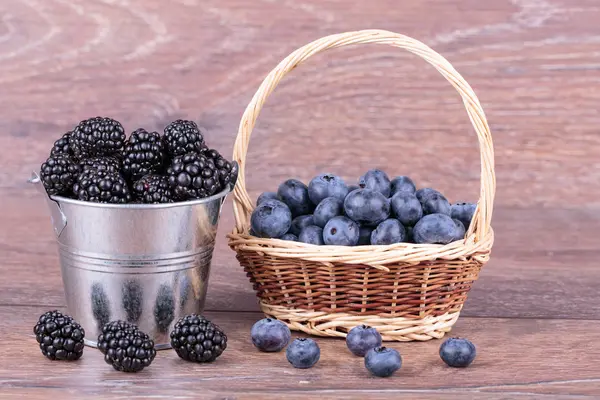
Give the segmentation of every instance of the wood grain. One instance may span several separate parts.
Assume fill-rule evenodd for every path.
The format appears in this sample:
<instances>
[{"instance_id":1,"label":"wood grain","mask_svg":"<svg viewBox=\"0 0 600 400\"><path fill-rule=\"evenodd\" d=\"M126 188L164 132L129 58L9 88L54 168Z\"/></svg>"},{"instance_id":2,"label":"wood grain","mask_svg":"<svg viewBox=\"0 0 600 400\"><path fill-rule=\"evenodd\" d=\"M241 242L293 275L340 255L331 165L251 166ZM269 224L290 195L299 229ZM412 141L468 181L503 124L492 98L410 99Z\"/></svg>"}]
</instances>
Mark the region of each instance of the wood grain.
<instances>
[{"instance_id":1,"label":"wood grain","mask_svg":"<svg viewBox=\"0 0 600 400\"><path fill-rule=\"evenodd\" d=\"M505 398L559 393L586 396L600 396L600 377L593 366L600 355L600 348L588 345L600 340L600 321L586 321L585 333L578 333L581 321L526 319L464 318L457 324L454 334L470 338L477 345L478 355L473 365L466 369L453 369L445 366L438 357L439 341L420 343L398 343L392 344L403 356L403 368L390 379L379 379L369 376L362 359L351 355L341 339L317 339L321 349L321 358L317 366L309 370L296 370L289 365L283 353L259 353L250 343L249 332L252 325L261 315L257 313L207 313L209 317L229 334L228 350L212 365L196 365L179 360L173 351L160 351L151 367L134 376L117 372L105 363L99 351L86 347L82 360L74 363L51 362L43 358L29 332L37 315L46 310L39 307L19 307L18 315L9 307L0 307L0 333L3 338L0 348L0 393L33 395L42 387L51 391L66 388L75 395L114 395L118 397L142 397L153 392L161 395L195 399L197 394L210 394L219 398L243 398L247 395L275 396L283 392L308 398L324 395L353 398L375 394L388 398L419 396L430 397L441 393L463 397L504 394ZM19 351L15 352L11 345L19 343ZM13 368L17 363L28 368Z\"/></svg>"},{"instance_id":2,"label":"wood grain","mask_svg":"<svg viewBox=\"0 0 600 400\"><path fill-rule=\"evenodd\" d=\"M128 397L143 398L159 386L165 395L216 398L335 398L541 398L597 398L598 376L595 372L600 313L597 291L600 225L600 135L598 131L600 11L596 0L446 0L353 2L338 0L172 0L2 0L0 6L0 249L2 256L0 288L0 397ZM233 226L230 203L225 206L215 252L207 308L226 312L213 314L232 334L232 349L215 367L184 368L172 355L159 358L149 373L132 378L109 371L94 352L88 352L79 367L63 365L50 369L27 336L35 314L64 304L57 254L47 212L39 194L25 182L31 171L39 166L55 138L84 118L102 114L121 120L129 132L139 127L159 130L176 118L194 119L205 129L209 144L230 155L241 114L264 76L286 55L305 43L330 33L376 27L406 34L425 42L446 57L477 91L494 133L498 187L493 225L497 237L492 257L474 286L455 332L475 339L482 352L475 368L463 372L441 370L433 350L439 343L401 346L408 362L402 376L386 381L367 379L361 367L348 363L342 341L319 341L327 351L322 366L303 375L288 368L284 360L253 354L246 341L249 325L258 315L238 313L257 310L255 295L223 237ZM247 172L250 195L273 189L289 176L307 180L320 171L333 171L352 181L370 166L413 176L420 186L437 186L453 201L477 198L479 163L476 140L457 94L436 72L421 61L395 49L383 46L339 49L313 59L289 75L265 105L251 143ZM75 370L89 379L79 380L70 377Z\"/></svg>"}]
</instances>

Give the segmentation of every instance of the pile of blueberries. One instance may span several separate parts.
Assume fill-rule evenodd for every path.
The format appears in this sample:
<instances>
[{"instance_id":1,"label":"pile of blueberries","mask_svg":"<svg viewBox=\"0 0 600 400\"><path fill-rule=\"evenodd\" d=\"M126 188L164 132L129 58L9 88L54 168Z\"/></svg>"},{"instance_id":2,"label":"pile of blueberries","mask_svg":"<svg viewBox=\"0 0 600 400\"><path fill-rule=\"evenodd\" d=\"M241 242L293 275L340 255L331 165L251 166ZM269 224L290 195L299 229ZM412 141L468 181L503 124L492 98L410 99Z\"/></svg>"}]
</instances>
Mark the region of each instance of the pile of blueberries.
<instances>
[{"instance_id":1,"label":"pile of blueberries","mask_svg":"<svg viewBox=\"0 0 600 400\"><path fill-rule=\"evenodd\" d=\"M288 362L296 368L304 369L313 367L320 360L320 349L315 340L307 338L298 338L288 345L291 339L291 333L287 325L277 319L265 318L255 323L251 330L251 336L254 346L263 352L279 352L287 346L286 355ZM388 377L401 368L402 358L399 352L392 348L382 346L382 338L380 334L375 328L363 325L351 329L346 338L347 347L356 356L364 357L365 366L370 373L378 377ZM473 343L466 339L460 338L449 338L440 347L439 352L440 358L450 367L463 368L469 366L476 357L476 349Z\"/></svg>"},{"instance_id":2,"label":"pile of blueberries","mask_svg":"<svg viewBox=\"0 0 600 400\"><path fill-rule=\"evenodd\" d=\"M462 202L451 205L444 195L431 188L418 188L408 176L401 176L391 179L382 170L372 169L361 177L357 185L348 185L338 176L328 173L319 175L311 180L308 186L296 179L288 179L280 185L277 192L265 192L260 195L251 217L251 235L264 238L275 238L318 245L354 246L359 245L386 245L403 242L423 244L447 244L464 238L476 208L476 204Z\"/></svg>"}]
</instances>

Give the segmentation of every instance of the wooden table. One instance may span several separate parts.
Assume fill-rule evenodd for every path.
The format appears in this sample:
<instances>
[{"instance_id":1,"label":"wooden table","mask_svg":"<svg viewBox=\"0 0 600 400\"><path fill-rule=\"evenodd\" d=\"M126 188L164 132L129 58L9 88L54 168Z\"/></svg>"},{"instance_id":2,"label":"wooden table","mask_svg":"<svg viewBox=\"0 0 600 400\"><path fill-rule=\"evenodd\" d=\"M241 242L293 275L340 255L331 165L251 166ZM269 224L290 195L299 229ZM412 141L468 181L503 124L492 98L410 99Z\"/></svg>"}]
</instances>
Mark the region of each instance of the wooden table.
<instances>
[{"instance_id":1,"label":"wooden table","mask_svg":"<svg viewBox=\"0 0 600 400\"><path fill-rule=\"evenodd\" d=\"M279 398L382 398L431 399L600 398L600 320L599 281L600 191L599 76L600 10L596 0L425 0L421 1L261 0L113 0L109 1L3 0L0 4L0 243L2 254L2 278L0 282L0 398L148 398L153 397L253 399ZM485 267L452 334L470 338L478 346L478 359L466 370L446 369L437 356L439 341L391 344L404 355L404 367L391 379L370 378L359 359L350 356L342 340L320 339L322 359L313 370L293 370L281 354L261 354L251 347L248 329L260 317L252 289L223 238L233 225L230 202L225 206L213 263L207 315L224 328L230 337L230 348L215 364L198 366L179 361L172 351L160 352L152 367L135 376L113 372L96 350L88 348L79 363L51 363L42 357L30 332L39 314L65 305L53 234L45 207L38 193L25 183L30 171L42 162L54 139L82 119L101 114L120 119L129 131L141 126L158 130L178 117L196 120L207 132L208 144L230 154L241 113L261 81L276 63L294 49L325 34L371 27L389 29L421 39L447 57L473 86L486 110L495 138L498 189L494 219L496 242L491 262ZM335 50L314 58L287 78L268 102L252 139L248 185L254 196L291 176L307 180L321 170L332 170L351 180L375 165L397 174L411 174L421 186L432 185L444 191L452 201L477 199L479 163L476 140L458 95L435 71L414 57L383 45Z\"/></svg>"}]
</instances>

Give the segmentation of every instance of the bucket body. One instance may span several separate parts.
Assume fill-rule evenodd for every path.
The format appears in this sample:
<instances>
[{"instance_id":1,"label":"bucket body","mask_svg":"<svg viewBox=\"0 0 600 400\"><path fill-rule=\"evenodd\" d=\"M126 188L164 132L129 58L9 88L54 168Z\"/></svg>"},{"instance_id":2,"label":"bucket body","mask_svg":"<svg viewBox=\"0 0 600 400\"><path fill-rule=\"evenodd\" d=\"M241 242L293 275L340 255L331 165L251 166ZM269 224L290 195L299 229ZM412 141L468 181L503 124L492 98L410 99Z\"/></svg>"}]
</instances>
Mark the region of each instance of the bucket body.
<instances>
[{"instance_id":1,"label":"bucket body","mask_svg":"<svg viewBox=\"0 0 600 400\"><path fill-rule=\"evenodd\" d=\"M170 347L169 334L175 322L184 315L203 312L212 256L222 204L231 187L209 198L179 203L150 205L142 204L115 205L86 202L54 196L47 197L57 238L66 300L69 314L82 325L86 333L86 345L96 346L96 339L105 323L114 320L121 320L133 323L153 338L158 349Z\"/></svg>"}]
</instances>

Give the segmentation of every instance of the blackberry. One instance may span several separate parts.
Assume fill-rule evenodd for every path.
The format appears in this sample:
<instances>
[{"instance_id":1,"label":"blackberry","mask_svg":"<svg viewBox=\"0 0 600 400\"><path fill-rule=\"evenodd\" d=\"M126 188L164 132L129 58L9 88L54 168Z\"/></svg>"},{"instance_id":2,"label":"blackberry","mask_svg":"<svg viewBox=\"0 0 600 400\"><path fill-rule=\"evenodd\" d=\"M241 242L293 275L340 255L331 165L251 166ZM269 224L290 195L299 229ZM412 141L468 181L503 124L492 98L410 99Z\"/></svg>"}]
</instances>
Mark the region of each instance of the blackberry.
<instances>
[{"instance_id":1,"label":"blackberry","mask_svg":"<svg viewBox=\"0 0 600 400\"><path fill-rule=\"evenodd\" d=\"M73 187L74 195L80 200L93 202L123 204L130 202L132 198L127 183L123 177L117 172L93 169L90 169L81 173Z\"/></svg>"},{"instance_id":2,"label":"blackberry","mask_svg":"<svg viewBox=\"0 0 600 400\"><path fill-rule=\"evenodd\" d=\"M160 136L157 132L148 132L144 129L138 129L132 133L126 142L123 151L123 171L125 175L130 177L135 180L145 175L158 171L162 166L164 161L165 155L163 143Z\"/></svg>"},{"instance_id":3,"label":"blackberry","mask_svg":"<svg viewBox=\"0 0 600 400\"><path fill-rule=\"evenodd\" d=\"M217 169L213 161L208 159L206 156L192 152L177 156L172 161L167 171L169 185L173 192L175 197L180 200L186 200L198 198L204 198L213 195L221 190L221 186Z\"/></svg>"},{"instance_id":4,"label":"blackberry","mask_svg":"<svg viewBox=\"0 0 600 400\"><path fill-rule=\"evenodd\" d=\"M200 315L192 314L182 318L175 324L174 329L170 334L171 344L179 357L185 360L200 363L213 361L221 355L227 346L227 337L223 331L217 326Z\"/></svg>"},{"instance_id":5,"label":"blackberry","mask_svg":"<svg viewBox=\"0 0 600 400\"><path fill-rule=\"evenodd\" d=\"M71 190L74 183L75 183L80 172L80 166L71 156L64 154L57 154L49 157L41 166L40 174L41 176L41 180L46 190L49 195L67 195L71 194Z\"/></svg>"},{"instance_id":6,"label":"blackberry","mask_svg":"<svg viewBox=\"0 0 600 400\"><path fill-rule=\"evenodd\" d=\"M53 147L51 151L52 156L56 155L61 154L73 155L72 150L70 144L70 137L72 133L70 130L69 132L65 133L61 138L55 141Z\"/></svg>"},{"instance_id":7,"label":"blackberry","mask_svg":"<svg viewBox=\"0 0 600 400\"><path fill-rule=\"evenodd\" d=\"M133 190L136 200L138 200L142 203L152 204L165 203L172 203L173 200L167 177L156 175L147 175L133 183Z\"/></svg>"},{"instance_id":8,"label":"blackberry","mask_svg":"<svg viewBox=\"0 0 600 400\"><path fill-rule=\"evenodd\" d=\"M140 331L137 326L123 321L113 321L103 326L102 332L98 337L98 348L104 355L105 363L112 365L114 369L123 372L137 372L141 371L146 367L150 366L156 355L156 351L154 347L154 341L150 339L148 335Z\"/></svg>"},{"instance_id":9,"label":"blackberry","mask_svg":"<svg viewBox=\"0 0 600 400\"><path fill-rule=\"evenodd\" d=\"M119 158L114 156L109 156L107 157L93 157L86 159L82 160L80 163L82 171L87 171L91 169L111 171L114 172L119 172L121 169L121 162Z\"/></svg>"},{"instance_id":10,"label":"blackberry","mask_svg":"<svg viewBox=\"0 0 600 400\"><path fill-rule=\"evenodd\" d=\"M205 148L201 153L206 156L209 160L213 160L218 172L220 182L223 188L229 184L234 183L237 179L238 168L237 163L230 162L220 154L217 150Z\"/></svg>"},{"instance_id":11,"label":"blackberry","mask_svg":"<svg viewBox=\"0 0 600 400\"><path fill-rule=\"evenodd\" d=\"M111 118L99 117L95 117L80 122L74 130L70 138L70 146L76 158L83 159L95 156L108 156L116 154L122 150L126 137L123 127L119 122Z\"/></svg>"},{"instance_id":12,"label":"blackberry","mask_svg":"<svg viewBox=\"0 0 600 400\"><path fill-rule=\"evenodd\" d=\"M40 317L33 330L43 355L51 360L64 360L73 361L79 359L83 354L85 333L83 328L69 316L55 310L47 312Z\"/></svg>"},{"instance_id":13,"label":"blackberry","mask_svg":"<svg viewBox=\"0 0 600 400\"><path fill-rule=\"evenodd\" d=\"M206 147L203 136L195 122L186 120L176 120L168 125L164 130L164 134L163 139L167 153L171 157L173 157L191 152L199 152Z\"/></svg>"}]
</instances>

